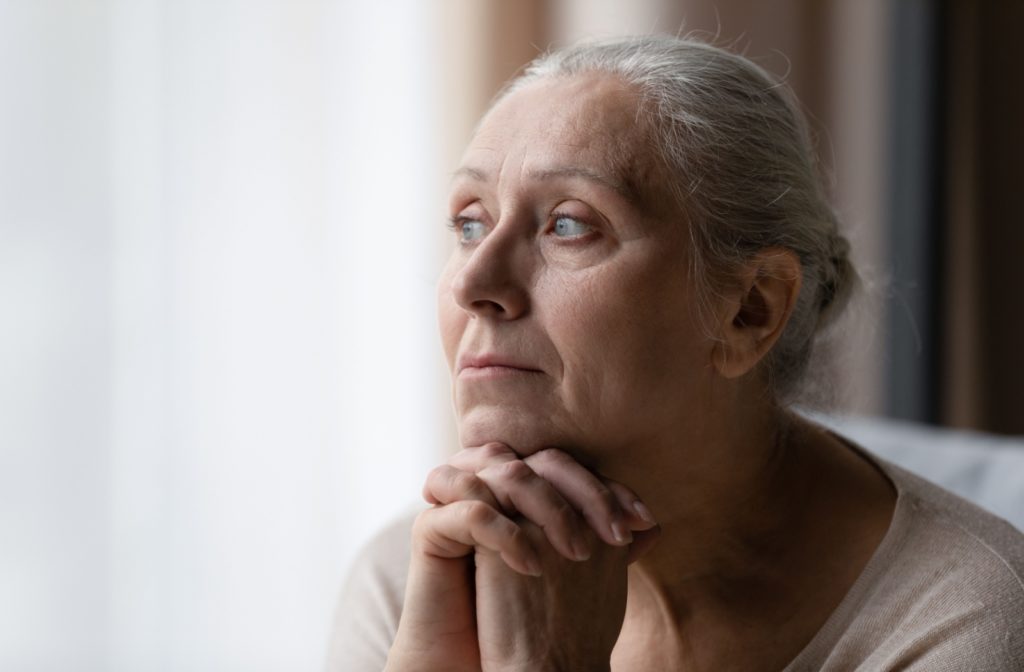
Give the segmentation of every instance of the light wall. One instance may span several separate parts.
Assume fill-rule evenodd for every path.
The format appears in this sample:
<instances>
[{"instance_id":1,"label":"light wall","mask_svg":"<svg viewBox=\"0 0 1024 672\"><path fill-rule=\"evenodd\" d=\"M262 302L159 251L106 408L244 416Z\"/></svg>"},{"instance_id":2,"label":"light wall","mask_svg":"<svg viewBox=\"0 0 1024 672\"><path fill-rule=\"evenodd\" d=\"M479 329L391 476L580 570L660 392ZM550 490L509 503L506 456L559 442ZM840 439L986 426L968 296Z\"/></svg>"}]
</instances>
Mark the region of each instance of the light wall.
<instances>
[{"instance_id":1,"label":"light wall","mask_svg":"<svg viewBox=\"0 0 1024 672\"><path fill-rule=\"evenodd\" d=\"M440 358L434 323L434 287L444 214L436 208L438 83L435 16L418 0L385 3L44 0L0 3L0 459L0 670L268 670L320 668L340 579L357 548L384 522L417 502L423 476L440 452Z\"/></svg>"}]
</instances>

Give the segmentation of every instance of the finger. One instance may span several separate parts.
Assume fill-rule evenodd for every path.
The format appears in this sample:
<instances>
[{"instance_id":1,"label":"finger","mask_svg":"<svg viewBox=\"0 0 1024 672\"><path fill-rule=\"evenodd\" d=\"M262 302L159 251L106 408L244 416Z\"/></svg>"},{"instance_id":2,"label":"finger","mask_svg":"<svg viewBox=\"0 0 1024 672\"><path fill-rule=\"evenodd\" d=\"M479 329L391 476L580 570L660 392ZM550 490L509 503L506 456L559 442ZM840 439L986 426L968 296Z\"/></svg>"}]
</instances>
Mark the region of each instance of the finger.
<instances>
[{"instance_id":1,"label":"finger","mask_svg":"<svg viewBox=\"0 0 1024 672\"><path fill-rule=\"evenodd\" d=\"M518 455L506 445L498 442L492 442L482 446L463 449L449 459L448 464L462 470L477 473L488 467L519 459Z\"/></svg>"},{"instance_id":2,"label":"finger","mask_svg":"<svg viewBox=\"0 0 1024 672\"><path fill-rule=\"evenodd\" d=\"M488 485L491 492L498 500L501 510L508 515L521 514L542 528L550 543L562 555L571 560L584 560L590 557L590 540L583 532L583 524L574 508L551 486L534 474L507 445L495 441L481 446L462 450L449 460L449 465L458 469L474 472Z\"/></svg>"},{"instance_id":3,"label":"finger","mask_svg":"<svg viewBox=\"0 0 1024 672\"><path fill-rule=\"evenodd\" d=\"M531 544L522 528L490 506L482 502L469 500L431 508L419 514L414 524L413 534L422 552L442 558L459 558L470 554L479 548L486 549L498 553L508 566L519 573L539 577L541 564L538 553Z\"/></svg>"},{"instance_id":4,"label":"finger","mask_svg":"<svg viewBox=\"0 0 1024 672\"><path fill-rule=\"evenodd\" d=\"M576 510L552 485L538 475L522 460L514 460L486 468L475 475L484 483L498 500L504 512L508 514L516 512L540 527L553 547L566 558L579 561L589 559L591 550L585 523Z\"/></svg>"},{"instance_id":5,"label":"finger","mask_svg":"<svg viewBox=\"0 0 1024 672\"><path fill-rule=\"evenodd\" d=\"M423 488L423 497L430 504L448 504L456 501L473 500L484 502L496 509L502 508L487 484L480 480L475 473L459 469L447 464L443 464L433 469L428 475Z\"/></svg>"},{"instance_id":6,"label":"finger","mask_svg":"<svg viewBox=\"0 0 1024 672\"><path fill-rule=\"evenodd\" d=\"M548 448L529 456L524 460L535 472L554 486L556 490L581 513L600 538L611 545L624 546L632 542L632 535L628 519L618 499L604 482L561 450Z\"/></svg>"},{"instance_id":7,"label":"finger","mask_svg":"<svg viewBox=\"0 0 1024 672\"><path fill-rule=\"evenodd\" d=\"M649 529L657 524L651 512L635 492L622 484L607 478L599 477L617 499L623 511L627 516L627 523L632 531L645 530Z\"/></svg>"},{"instance_id":8,"label":"finger","mask_svg":"<svg viewBox=\"0 0 1024 672\"><path fill-rule=\"evenodd\" d=\"M655 546L661 535L661 527L657 525L649 529L634 532L634 541L630 546L627 555L627 564L631 564L640 558L648 552Z\"/></svg>"}]
</instances>

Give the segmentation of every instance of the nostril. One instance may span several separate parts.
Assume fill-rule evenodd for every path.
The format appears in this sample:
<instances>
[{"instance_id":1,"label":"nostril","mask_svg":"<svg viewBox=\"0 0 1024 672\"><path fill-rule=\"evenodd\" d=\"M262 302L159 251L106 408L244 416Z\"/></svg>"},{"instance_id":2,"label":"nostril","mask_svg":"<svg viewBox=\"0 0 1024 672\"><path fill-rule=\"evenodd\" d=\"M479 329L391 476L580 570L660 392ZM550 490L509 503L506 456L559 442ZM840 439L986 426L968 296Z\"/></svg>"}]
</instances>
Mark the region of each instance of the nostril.
<instances>
[{"instance_id":1,"label":"nostril","mask_svg":"<svg viewBox=\"0 0 1024 672\"><path fill-rule=\"evenodd\" d=\"M463 309L474 316L486 317L504 320L516 319L523 316L527 312L528 300L525 291L517 287L506 285L487 293L486 298L474 298L458 302Z\"/></svg>"},{"instance_id":2,"label":"nostril","mask_svg":"<svg viewBox=\"0 0 1024 672\"><path fill-rule=\"evenodd\" d=\"M451 286L454 299L461 308L472 315L483 316L504 320L515 319L525 313L528 303L529 270L525 267L522 255L518 255L508 245L501 247L498 243L507 242L500 238L490 238L477 247L453 277Z\"/></svg>"},{"instance_id":3,"label":"nostril","mask_svg":"<svg viewBox=\"0 0 1024 672\"><path fill-rule=\"evenodd\" d=\"M472 312L485 313L494 315L498 315L506 313L505 307L499 302L492 300L476 300L472 305L476 309Z\"/></svg>"}]
</instances>

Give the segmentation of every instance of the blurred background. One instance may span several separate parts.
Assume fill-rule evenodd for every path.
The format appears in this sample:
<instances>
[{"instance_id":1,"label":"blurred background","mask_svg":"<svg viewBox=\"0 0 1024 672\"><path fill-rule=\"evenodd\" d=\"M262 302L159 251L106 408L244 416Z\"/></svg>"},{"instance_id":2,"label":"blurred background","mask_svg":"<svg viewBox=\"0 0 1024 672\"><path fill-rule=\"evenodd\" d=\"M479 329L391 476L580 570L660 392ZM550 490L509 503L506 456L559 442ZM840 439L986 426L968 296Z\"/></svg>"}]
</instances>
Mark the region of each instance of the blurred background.
<instances>
[{"instance_id":1,"label":"blurred background","mask_svg":"<svg viewBox=\"0 0 1024 672\"><path fill-rule=\"evenodd\" d=\"M434 283L448 247L443 204L446 182L475 121L500 84L542 49L580 38L651 32L692 33L745 54L792 84L812 119L822 160L866 281L865 295L845 326L839 411L1007 434L1024 434L1024 304L1019 276L1024 237L1019 199L1022 155L1024 2L904 0L388 0L0 0L0 670L291 670L321 668L338 587L356 550L382 523L415 505L425 472L454 444L445 371L434 323Z\"/></svg>"}]
</instances>

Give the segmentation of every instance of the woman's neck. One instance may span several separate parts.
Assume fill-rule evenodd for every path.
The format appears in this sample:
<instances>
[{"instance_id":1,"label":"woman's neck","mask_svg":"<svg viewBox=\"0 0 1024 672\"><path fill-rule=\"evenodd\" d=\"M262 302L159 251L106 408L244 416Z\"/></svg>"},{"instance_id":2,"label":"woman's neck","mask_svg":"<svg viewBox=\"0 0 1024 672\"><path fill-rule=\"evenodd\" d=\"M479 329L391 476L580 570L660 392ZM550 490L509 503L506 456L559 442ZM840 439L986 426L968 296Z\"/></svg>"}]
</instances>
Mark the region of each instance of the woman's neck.
<instances>
[{"instance_id":1,"label":"woman's neck","mask_svg":"<svg viewBox=\"0 0 1024 672\"><path fill-rule=\"evenodd\" d=\"M838 604L882 539L890 521L896 496L889 483L875 468L826 433L794 415L777 410L763 409L726 423L723 418L708 420L702 436L642 454L651 461L632 460L629 465L610 465L601 472L634 488L651 509L663 530L657 546L630 568L630 602L626 627L653 628L679 639L679 647L693 649L696 641L719 650L756 632L773 632L776 638L792 637L781 649L782 658L799 650ZM779 626L743 632L755 623Z\"/></svg>"},{"instance_id":2,"label":"woman's neck","mask_svg":"<svg viewBox=\"0 0 1024 672\"><path fill-rule=\"evenodd\" d=\"M796 419L774 408L764 407L750 410L742 417L706 417L699 432L685 434L661 447L647 446L646 450L622 451L630 457L628 465L607 465L601 472L634 488L654 514L663 531L658 545L642 560L639 568L658 584L694 585L702 583L704 578L717 580L728 576L744 574L763 564L793 532L794 513L803 509L811 475L806 453L790 435Z\"/></svg>"}]
</instances>

